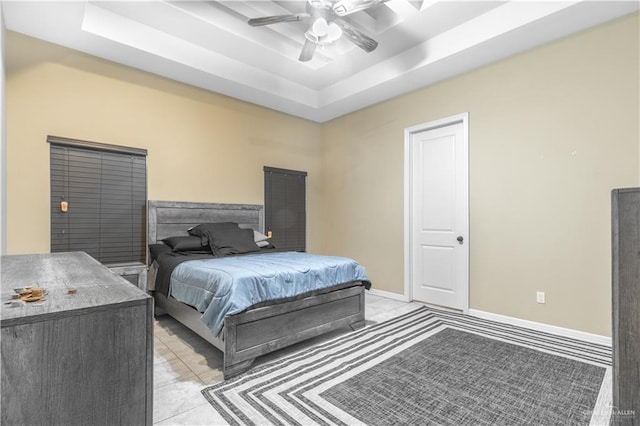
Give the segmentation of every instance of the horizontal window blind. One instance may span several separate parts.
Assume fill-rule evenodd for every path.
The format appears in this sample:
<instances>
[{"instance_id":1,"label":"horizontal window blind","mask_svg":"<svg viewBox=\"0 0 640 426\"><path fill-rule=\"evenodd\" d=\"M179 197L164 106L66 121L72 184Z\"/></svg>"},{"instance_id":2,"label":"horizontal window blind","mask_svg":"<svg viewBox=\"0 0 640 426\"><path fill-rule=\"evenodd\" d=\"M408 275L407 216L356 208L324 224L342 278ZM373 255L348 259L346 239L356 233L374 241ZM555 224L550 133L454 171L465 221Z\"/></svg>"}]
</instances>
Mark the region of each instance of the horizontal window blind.
<instances>
[{"instance_id":1,"label":"horizontal window blind","mask_svg":"<svg viewBox=\"0 0 640 426\"><path fill-rule=\"evenodd\" d=\"M83 251L105 264L133 262L146 262L146 209L147 201L146 178L146 150L51 137L47 138L50 144L51 212L51 252L74 251ZM63 203L67 203L67 210L63 210Z\"/></svg>"},{"instance_id":2,"label":"horizontal window blind","mask_svg":"<svg viewBox=\"0 0 640 426\"><path fill-rule=\"evenodd\" d=\"M306 251L306 183L307 173L305 172L268 167L264 167L265 185L265 230L272 233L271 242L277 249L295 251Z\"/></svg>"}]
</instances>

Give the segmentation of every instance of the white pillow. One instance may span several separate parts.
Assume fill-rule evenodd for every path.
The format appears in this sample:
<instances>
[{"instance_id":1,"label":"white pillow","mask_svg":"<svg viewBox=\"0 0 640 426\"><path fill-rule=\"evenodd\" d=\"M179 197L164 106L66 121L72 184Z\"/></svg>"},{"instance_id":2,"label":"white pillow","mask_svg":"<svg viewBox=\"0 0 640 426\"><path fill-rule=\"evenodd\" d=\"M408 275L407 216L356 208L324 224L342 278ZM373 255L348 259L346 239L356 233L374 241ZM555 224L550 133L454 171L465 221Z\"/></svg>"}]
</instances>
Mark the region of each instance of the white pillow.
<instances>
[{"instance_id":1,"label":"white pillow","mask_svg":"<svg viewBox=\"0 0 640 426\"><path fill-rule=\"evenodd\" d=\"M268 237L265 235L255 230L254 231L254 240L256 243L268 240Z\"/></svg>"}]
</instances>

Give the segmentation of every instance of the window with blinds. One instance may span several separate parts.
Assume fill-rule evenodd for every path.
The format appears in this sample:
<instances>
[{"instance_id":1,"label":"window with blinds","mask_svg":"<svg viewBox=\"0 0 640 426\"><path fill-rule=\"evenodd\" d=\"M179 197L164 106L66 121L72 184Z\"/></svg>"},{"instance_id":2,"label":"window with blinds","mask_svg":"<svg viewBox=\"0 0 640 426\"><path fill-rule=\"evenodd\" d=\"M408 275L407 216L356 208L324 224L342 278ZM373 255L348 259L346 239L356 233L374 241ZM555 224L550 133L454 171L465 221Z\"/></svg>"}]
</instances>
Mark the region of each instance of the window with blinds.
<instances>
[{"instance_id":1,"label":"window with blinds","mask_svg":"<svg viewBox=\"0 0 640 426\"><path fill-rule=\"evenodd\" d=\"M299 251L306 251L306 172L274 168L270 167L264 167L265 197L264 209L265 217L265 230L272 233L271 242L278 250Z\"/></svg>"},{"instance_id":2,"label":"window with blinds","mask_svg":"<svg viewBox=\"0 0 640 426\"><path fill-rule=\"evenodd\" d=\"M146 150L48 136L50 146L51 224L51 252L83 251L105 264L136 262L146 263L146 208L147 202L146 169Z\"/></svg>"}]
</instances>

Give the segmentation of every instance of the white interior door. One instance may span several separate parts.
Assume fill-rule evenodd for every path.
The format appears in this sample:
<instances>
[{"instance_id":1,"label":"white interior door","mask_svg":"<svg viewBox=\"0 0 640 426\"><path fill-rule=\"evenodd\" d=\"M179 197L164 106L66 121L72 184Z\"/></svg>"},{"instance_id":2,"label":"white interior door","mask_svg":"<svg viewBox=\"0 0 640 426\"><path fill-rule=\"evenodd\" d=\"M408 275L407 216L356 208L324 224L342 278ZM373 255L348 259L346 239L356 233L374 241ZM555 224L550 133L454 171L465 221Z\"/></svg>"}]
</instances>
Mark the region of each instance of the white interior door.
<instances>
[{"instance_id":1,"label":"white interior door","mask_svg":"<svg viewBox=\"0 0 640 426\"><path fill-rule=\"evenodd\" d=\"M409 261L410 288L413 300L459 309L466 312L468 308L469 280L469 260L468 165L467 114L446 120L407 129L407 142L409 146L409 205L410 210Z\"/></svg>"}]
</instances>

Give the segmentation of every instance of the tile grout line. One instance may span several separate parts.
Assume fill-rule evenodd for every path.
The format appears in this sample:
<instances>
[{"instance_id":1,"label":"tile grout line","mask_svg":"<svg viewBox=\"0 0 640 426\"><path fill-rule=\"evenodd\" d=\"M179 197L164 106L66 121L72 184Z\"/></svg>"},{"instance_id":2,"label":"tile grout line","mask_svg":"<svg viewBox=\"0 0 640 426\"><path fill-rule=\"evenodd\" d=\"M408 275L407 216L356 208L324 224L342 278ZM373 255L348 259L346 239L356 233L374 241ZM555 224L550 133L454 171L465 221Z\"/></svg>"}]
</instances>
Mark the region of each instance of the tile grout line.
<instances>
[{"instance_id":1,"label":"tile grout line","mask_svg":"<svg viewBox=\"0 0 640 426\"><path fill-rule=\"evenodd\" d=\"M196 377L203 385L206 385L200 377L200 375L193 370L190 365L185 362L174 350L160 339L159 339L172 354ZM168 360L164 361L168 363ZM173 382L177 381L179 380L173 380L175 381Z\"/></svg>"}]
</instances>

